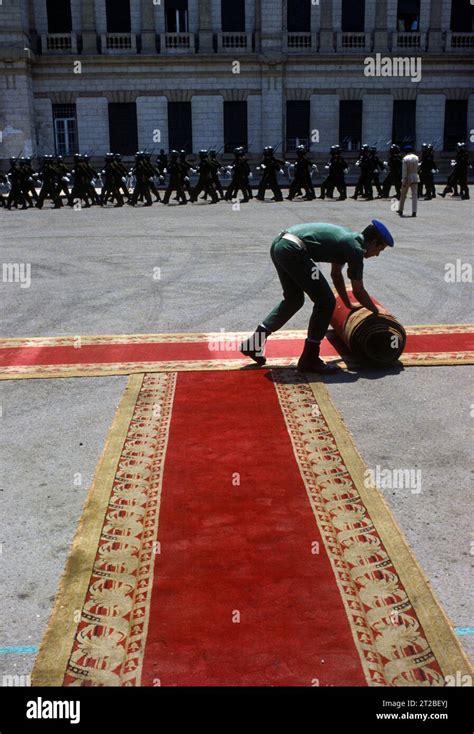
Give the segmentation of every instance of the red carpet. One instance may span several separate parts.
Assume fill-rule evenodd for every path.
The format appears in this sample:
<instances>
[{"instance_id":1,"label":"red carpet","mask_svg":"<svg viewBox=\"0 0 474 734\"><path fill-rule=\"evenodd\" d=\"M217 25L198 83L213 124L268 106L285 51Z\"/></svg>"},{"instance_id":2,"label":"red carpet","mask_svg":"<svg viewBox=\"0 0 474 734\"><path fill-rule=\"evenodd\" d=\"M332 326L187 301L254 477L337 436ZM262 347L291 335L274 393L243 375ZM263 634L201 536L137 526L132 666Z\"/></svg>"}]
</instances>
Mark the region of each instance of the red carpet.
<instances>
[{"instance_id":1,"label":"red carpet","mask_svg":"<svg viewBox=\"0 0 474 734\"><path fill-rule=\"evenodd\" d=\"M77 337L60 337L28 339L0 339L0 379L13 379L45 377L92 376L139 373L155 371L240 369L252 363L238 352L238 346L246 334L224 334L210 350L209 345L216 337L206 334L159 334L145 335L81 337L80 348L77 348ZM404 365L435 364L474 364L474 325L440 325L407 327L408 335L406 349L400 360ZM267 344L266 355L270 366L287 366L293 363L301 353L305 336L304 332L283 331L271 336ZM321 351L323 358L351 360L347 349L334 333L330 332L329 337L323 341Z\"/></svg>"},{"instance_id":2,"label":"red carpet","mask_svg":"<svg viewBox=\"0 0 474 734\"><path fill-rule=\"evenodd\" d=\"M261 371L174 372L132 375L118 410L80 522L46 634L33 670L33 685L193 686L202 685L230 686L444 685L444 676L470 669L450 624L404 540L379 490L365 486L363 464L321 381L310 383L293 369Z\"/></svg>"},{"instance_id":3,"label":"red carpet","mask_svg":"<svg viewBox=\"0 0 474 734\"><path fill-rule=\"evenodd\" d=\"M256 373L240 380L236 372L200 373L196 390L196 374L180 373L177 385L165 468L159 537L163 549L156 565L142 684L151 686L157 677L163 685L311 685L314 678L323 685L365 685L365 680L343 605L326 553L312 555L312 546L316 541L323 552L323 543L314 520L273 384ZM232 486L234 473L240 474L240 485ZM240 623L233 622L233 616L240 615Z\"/></svg>"}]
</instances>

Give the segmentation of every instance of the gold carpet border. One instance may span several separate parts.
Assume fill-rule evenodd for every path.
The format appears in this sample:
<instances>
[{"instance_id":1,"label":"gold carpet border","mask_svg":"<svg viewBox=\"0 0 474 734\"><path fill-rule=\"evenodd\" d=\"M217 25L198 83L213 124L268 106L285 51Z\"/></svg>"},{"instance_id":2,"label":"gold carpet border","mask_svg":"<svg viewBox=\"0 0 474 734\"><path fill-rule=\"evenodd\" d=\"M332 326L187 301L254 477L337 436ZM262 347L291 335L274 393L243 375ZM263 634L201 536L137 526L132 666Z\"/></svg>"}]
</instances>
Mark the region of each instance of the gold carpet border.
<instances>
[{"instance_id":1,"label":"gold carpet border","mask_svg":"<svg viewBox=\"0 0 474 734\"><path fill-rule=\"evenodd\" d=\"M97 377L163 372L204 371L239 370L257 369L249 359L226 359L224 360L191 360L148 362L124 362L96 364L70 365L51 365L0 367L0 380L10 380L52 378ZM448 352L414 353L402 355L400 362L404 367L417 366L447 366L470 365L474 364L474 351L467 352ZM361 366L351 357L331 356L324 359L328 362L335 362L343 368L357 369ZM271 358L267 359L266 367L287 367L296 366L297 357L291 358ZM396 364L393 369L398 369Z\"/></svg>"},{"instance_id":2,"label":"gold carpet border","mask_svg":"<svg viewBox=\"0 0 474 734\"><path fill-rule=\"evenodd\" d=\"M109 433L105 450L95 476L68 560L64 576L32 676L32 685L62 686L67 675L67 685L139 686L150 610L163 473L177 374L165 373L160 375L139 375L131 377Z\"/></svg>"},{"instance_id":3,"label":"gold carpet border","mask_svg":"<svg viewBox=\"0 0 474 734\"><path fill-rule=\"evenodd\" d=\"M227 331L223 332L191 333L169 333L118 335L76 335L49 337L34 337L0 338L0 348L40 347L77 346L78 340L82 346L91 345L119 344L176 343L189 343L204 342L221 338L225 340L242 339L248 336L250 332L242 332ZM407 334L414 335L418 334L467 333L474 332L474 324L438 324L436 325L416 325L405 327ZM272 334L272 340L302 339L306 337L306 330L282 330Z\"/></svg>"},{"instance_id":4,"label":"gold carpet border","mask_svg":"<svg viewBox=\"0 0 474 734\"><path fill-rule=\"evenodd\" d=\"M329 557L344 605L368 684L378 686L445 685L445 676L472 672L466 657L445 614L402 535L387 504L377 490L366 490L364 483L365 467L341 418L333 405L326 387L318 381L307 384L303 376L295 376L294 371L274 373L275 385L294 451L315 517ZM439 665L442 675L435 669Z\"/></svg>"}]
</instances>

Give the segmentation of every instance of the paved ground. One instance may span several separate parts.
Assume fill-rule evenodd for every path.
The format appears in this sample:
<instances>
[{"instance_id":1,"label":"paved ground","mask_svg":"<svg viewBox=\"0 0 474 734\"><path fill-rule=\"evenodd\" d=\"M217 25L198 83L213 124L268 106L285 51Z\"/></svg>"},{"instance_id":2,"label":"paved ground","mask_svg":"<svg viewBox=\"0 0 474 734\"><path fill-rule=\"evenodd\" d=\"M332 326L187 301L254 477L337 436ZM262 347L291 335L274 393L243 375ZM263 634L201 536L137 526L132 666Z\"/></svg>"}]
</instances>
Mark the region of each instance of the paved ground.
<instances>
[{"instance_id":1,"label":"paved ground","mask_svg":"<svg viewBox=\"0 0 474 734\"><path fill-rule=\"evenodd\" d=\"M445 282L446 266L471 262L472 214L470 202L441 200L421 203L418 219L398 219L388 202L249 203L236 212L230 204L125 209L0 212L2 262L31 264L31 286L0 282L1 336L81 335L253 329L281 294L268 254L270 242L282 227L304 221L329 221L361 229L375 216L391 225L397 248L366 264L366 282L370 291L406 324L472 322L472 283ZM3 522L1 566L8 590L0 602L0 646L34 646L39 644L89 484L126 381L124 377L0 382L2 482L0 496ZM473 537L470 526L472 498L469 481L472 435L471 401L472 367L407 368L398 374L360 373L356 378L345 376L333 379L328 387L369 467L421 470L422 488L418 495L406 490L387 490L387 500L456 627L474 627L469 577ZM29 674L35 654L0 654L0 674ZM304 329L311 308L307 304L288 326ZM462 635L462 643L474 653L473 635Z\"/></svg>"}]
</instances>

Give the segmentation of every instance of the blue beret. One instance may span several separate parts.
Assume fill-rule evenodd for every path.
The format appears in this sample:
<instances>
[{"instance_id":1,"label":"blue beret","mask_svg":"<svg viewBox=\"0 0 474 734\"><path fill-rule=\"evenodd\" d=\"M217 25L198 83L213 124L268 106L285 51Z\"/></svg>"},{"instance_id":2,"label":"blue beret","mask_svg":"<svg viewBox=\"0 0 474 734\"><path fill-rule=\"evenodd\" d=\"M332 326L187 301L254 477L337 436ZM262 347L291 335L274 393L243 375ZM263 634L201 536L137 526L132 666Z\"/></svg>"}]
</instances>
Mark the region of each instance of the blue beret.
<instances>
[{"instance_id":1,"label":"blue beret","mask_svg":"<svg viewBox=\"0 0 474 734\"><path fill-rule=\"evenodd\" d=\"M388 229L381 221L375 219L371 222L376 228L388 246L393 247L395 243L392 235Z\"/></svg>"}]
</instances>

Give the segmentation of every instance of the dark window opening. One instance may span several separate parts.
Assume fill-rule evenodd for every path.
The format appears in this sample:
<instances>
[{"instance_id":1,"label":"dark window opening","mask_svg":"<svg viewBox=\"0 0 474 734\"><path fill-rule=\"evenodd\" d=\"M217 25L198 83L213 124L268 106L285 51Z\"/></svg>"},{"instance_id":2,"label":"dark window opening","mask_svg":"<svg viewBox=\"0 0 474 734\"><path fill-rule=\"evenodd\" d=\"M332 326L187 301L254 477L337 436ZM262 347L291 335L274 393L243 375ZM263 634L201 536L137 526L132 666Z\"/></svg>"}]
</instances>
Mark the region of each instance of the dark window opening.
<instances>
[{"instance_id":1,"label":"dark window opening","mask_svg":"<svg viewBox=\"0 0 474 734\"><path fill-rule=\"evenodd\" d=\"M243 146L246 150L248 144L247 131L247 101L230 101L224 103L224 153L231 153L235 147Z\"/></svg>"},{"instance_id":2,"label":"dark window opening","mask_svg":"<svg viewBox=\"0 0 474 734\"><path fill-rule=\"evenodd\" d=\"M288 0L287 5L287 28L288 32L311 32L311 0Z\"/></svg>"},{"instance_id":3,"label":"dark window opening","mask_svg":"<svg viewBox=\"0 0 474 734\"><path fill-rule=\"evenodd\" d=\"M407 145L415 145L416 135L416 100L397 100L394 102L393 115L392 143L402 146Z\"/></svg>"},{"instance_id":4,"label":"dark window opening","mask_svg":"<svg viewBox=\"0 0 474 734\"><path fill-rule=\"evenodd\" d=\"M69 156L79 152L78 146L76 107L75 103L71 105L57 104L52 106L55 147L56 155Z\"/></svg>"},{"instance_id":5,"label":"dark window opening","mask_svg":"<svg viewBox=\"0 0 474 734\"><path fill-rule=\"evenodd\" d=\"M344 100L340 102L339 119L339 143L344 151L350 151L359 150L362 142L362 100Z\"/></svg>"},{"instance_id":6,"label":"dark window opening","mask_svg":"<svg viewBox=\"0 0 474 734\"><path fill-rule=\"evenodd\" d=\"M245 32L245 0L221 0L221 26L223 32Z\"/></svg>"},{"instance_id":7,"label":"dark window opening","mask_svg":"<svg viewBox=\"0 0 474 734\"><path fill-rule=\"evenodd\" d=\"M137 118L136 103L108 103L109 121L110 148L112 152L119 153L126 155L132 155L137 151L138 145Z\"/></svg>"},{"instance_id":8,"label":"dark window opening","mask_svg":"<svg viewBox=\"0 0 474 734\"><path fill-rule=\"evenodd\" d=\"M106 0L106 9L107 31L109 33L131 33L130 0Z\"/></svg>"},{"instance_id":9,"label":"dark window opening","mask_svg":"<svg viewBox=\"0 0 474 734\"><path fill-rule=\"evenodd\" d=\"M168 124L169 146L170 150L174 149L178 150L184 150L188 153L191 153L193 144L192 135L192 115L191 102L168 102Z\"/></svg>"},{"instance_id":10,"label":"dark window opening","mask_svg":"<svg viewBox=\"0 0 474 734\"><path fill-rule=\"evenodd\" d=\"M72 29L72 21L70 0L47 0L47 11L48 33L60 33L62 34L71 33Z\"/></svg>"},{"instance_id":11,"label":"dark window opening","mask_svg":"<svg viewBox=\"0 0 474 734\"><path fill-rule=\"evenodd\" d=\"M296 101L287 101L286 106L286 151L294 151L298 145L304 145L308 147L310 142L310 104L309 100L300 100Z\"/></svg>"},{"instance_id":12,"label":"dark window opening","mask_svg":"<svg viewBox=\"0 0 474 734\"><path fill-rule=\"evenodd\" d=\"M455 150L456 142L466 142L467 138L467 134L468 104L467 100L446 100L445 113L444 144L444 150L449 151Z\"/></svg>"},{"instance_id":13,"label":"dark window opening","mask_svg":"<svg viewBox=\"0 0 474 734\"><path fill-rule=\"evenodd\" d=\"M451 31L459 33L471 33L473 29L474 7L469 0L453 0L451 12Z\"/></svg>"},{"instance_id":14,"label":"dark window opening","mask_svg":"<svg viewBox=\"0 0 474 734\"><path fill-rule=\"evenodd\" d=\"M188 33L188 4L187 0L165 0L165 10L166 32L171 33Z\"/></svg>"},{"instance_id":15,"label":"dark window opening","mask_svg":"<svg viewBox=\"0 0 474 734\"><path fill-rule=\"evenodd\" d=\"M341 28L343 32L363 32L365 29L365 0L343 0L342 5L342 11Z\"/></svg>"},{"instance_id":16,"label":"dark window opening","mask_svg":"<svg viewBox=\"0 0 474 734\"><path fill-rule=\"evenodd\" d=\"M420 9L420 0L398 0L397 23L397 28L398 32L415 32L419 31Z\"/></svg>"}]
</instances>

